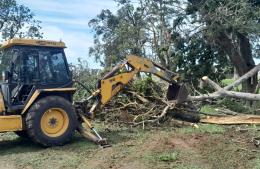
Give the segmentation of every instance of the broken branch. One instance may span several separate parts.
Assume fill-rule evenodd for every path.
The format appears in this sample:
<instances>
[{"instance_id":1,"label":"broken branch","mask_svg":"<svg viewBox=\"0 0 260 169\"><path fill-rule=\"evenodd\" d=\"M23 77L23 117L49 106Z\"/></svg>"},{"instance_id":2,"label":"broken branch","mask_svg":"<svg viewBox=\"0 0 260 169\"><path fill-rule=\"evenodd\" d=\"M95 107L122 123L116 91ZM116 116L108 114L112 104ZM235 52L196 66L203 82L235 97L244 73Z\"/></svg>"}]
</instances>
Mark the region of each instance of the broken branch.
<instances>
[{"instance_id":1,"label":"broken branch","mask_svg":"<svg viewBox=\"0 0 260 169\"><path fill-rule=\"evenodd\" d=\"M260 100L260 94L255 94L242 92L228 91L224 88L222 88L216 83L210 79L206 76L205 75L202 79L203 81L213 87L217 91L211 94L206 95L194 96L190 96L189 95L188 100L195 101L200 101L208 99L215 99L221 97L230 97L239 99L243 99L251 101L255 101Z\"/></svg>"}]
</instances>

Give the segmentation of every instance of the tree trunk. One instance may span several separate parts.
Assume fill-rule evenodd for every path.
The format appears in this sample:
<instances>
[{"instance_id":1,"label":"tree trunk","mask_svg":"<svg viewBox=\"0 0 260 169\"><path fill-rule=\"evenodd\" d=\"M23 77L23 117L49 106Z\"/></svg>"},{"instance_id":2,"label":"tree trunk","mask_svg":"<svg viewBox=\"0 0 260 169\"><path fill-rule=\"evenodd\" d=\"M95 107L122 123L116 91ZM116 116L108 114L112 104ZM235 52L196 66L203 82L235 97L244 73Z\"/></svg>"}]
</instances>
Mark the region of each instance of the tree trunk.
<instances>
[{"instance_id":1,"label":"tree trunk","mask_svg":"<svg viewBox=\"0 0 260 169\"><path fill-rule=\"evenodd\" d=\"M234 44L230 38L228 37L226 33L221 33L217 38L217 42L227 54L238 73L240 77L241 76L243 75L253 68L255 65L252 55L251 47L248 39L246 36L239 33L236 34L238 39L238 45ZM247 92L252 93L254 92L257 84L257 74L242 84L243 91Z\"/></svg>"},{"instance_id":2,"label":"tree trunk","mask_svg":"<svg viewBox=\"0 0 260 169\"><path fill-rule=\"evenodd\" d=\"M234 70L233 79L235 80L239 78L239 75L237 70L234 66Z\"/></svg>"},{"instance_id":3,"label":"tree trunk","mask_svg":"<svg viewBox=\"0 0 260 169\"><path fill-rule=\"evenodd\" d=\"M237 34L239 41L239 50L242 57L243 57L246 64L248 68L242 73L244 74L251 69L255 67L255 63L253 59L251 46L249 40L245 35L238 33ZM257 79L257 73L256 75L246 81L246 83L243 83L244 87L244 91L252 93L254 93L256 87L258 82Z\"/></svg>"}]
</instances>

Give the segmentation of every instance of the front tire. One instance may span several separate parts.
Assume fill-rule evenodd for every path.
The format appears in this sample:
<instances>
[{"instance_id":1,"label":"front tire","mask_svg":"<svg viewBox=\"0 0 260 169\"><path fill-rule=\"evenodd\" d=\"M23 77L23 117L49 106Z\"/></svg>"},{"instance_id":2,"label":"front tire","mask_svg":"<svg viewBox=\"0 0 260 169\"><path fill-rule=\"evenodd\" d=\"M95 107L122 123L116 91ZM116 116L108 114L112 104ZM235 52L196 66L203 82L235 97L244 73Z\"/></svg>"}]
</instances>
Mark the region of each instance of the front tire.
<instances>
[{"instance_id":1,"label":"front tire","mask_svg":"<svg viewBox=\"0 0 260 169\"><path fill-rule=\"evenodd\" d=\"M14 133L18 136L22 138L28 139L28 136L27 131L23 130L21 131L15 131Z\"/></svg>"},{"instance_id":2,"label":"front tire","mask_svg":"<svg viewBox=\"0 0 260 169\"><path fill-rule=\"evenodd\" d=\"M39 144L45 147L56 146L60 146L70 141L77 126L77 119L75 111L71 103L67 100L62 97L56 96L47 96L35 102L29 110L26 116L26 126L28 135L34 142Z\"/></svg>"}]
</instances>

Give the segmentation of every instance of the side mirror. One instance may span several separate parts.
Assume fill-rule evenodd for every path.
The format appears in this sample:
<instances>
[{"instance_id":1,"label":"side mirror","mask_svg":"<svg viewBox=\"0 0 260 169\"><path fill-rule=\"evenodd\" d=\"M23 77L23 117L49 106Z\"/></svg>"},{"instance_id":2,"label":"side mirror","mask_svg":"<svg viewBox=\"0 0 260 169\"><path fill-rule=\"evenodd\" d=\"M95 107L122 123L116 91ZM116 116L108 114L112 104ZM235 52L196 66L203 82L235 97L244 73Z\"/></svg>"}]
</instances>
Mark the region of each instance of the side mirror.
<instances>
[{"instance_id":1,"label":"side mirror","mask_svg":"<svg viewBox=\"0 0 260 169\"><path fill-rule=\"evenodd\" d=\"M8 71L3 71L2 74L2 79L4 82L8 80L9 80L10 76L10 72Z\"/></svg>"}]
</instances>

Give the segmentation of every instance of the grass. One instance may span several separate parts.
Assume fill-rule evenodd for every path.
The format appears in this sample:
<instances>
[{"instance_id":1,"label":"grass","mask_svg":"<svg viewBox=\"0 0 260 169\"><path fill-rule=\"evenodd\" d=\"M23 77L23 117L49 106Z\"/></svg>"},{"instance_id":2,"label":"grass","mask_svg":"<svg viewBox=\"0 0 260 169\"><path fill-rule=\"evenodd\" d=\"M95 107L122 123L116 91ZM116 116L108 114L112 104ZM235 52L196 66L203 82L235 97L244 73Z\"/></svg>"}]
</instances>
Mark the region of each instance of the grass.
<instances>
[{"instance_id":1,"label":"grass","mask_svg":"<svg viewBox=\"0 0 260 169\"><path fill-rule=\"evenodd\" d=\"M0 143L0 159L1 161L0 168L20 169L25 168L40 169L47 168L84 168L88 169L97 168L103 169L108 168L127 168L158 169L156 168L165 169L171 168L182 169L199 169L220 168L218 169L231 168L259 168L260 162L260 156L250 151L250 147L243 143L247 141L250 145L250 138L259 136L259 132L255 130L249 133L240 133L234 130L230 132L231 129L224 126L203 124L199 124L199 128L186 127L178 128L174 128L170 126L159 128L148 128L144 130L137 128L130 129L125 127L115 126L110 126L110 132L103 131L107 126L102 124L96 126L102 135L106 137L112 145L112 148L105 149L101 149L91 142L86 140L76 133L71 143L61 147L50 148L44 149L26 140L18 138L14 133L7 133L2 135ZM231 140L240 140L242 143L236 143ZM175 141L179 141L177 145ZM231 132L232 137L229 137Z\"/></svg>"},{"instance_id":2,"label":"grass","mask_svg":"<svg viewBox=\"0 0 260 169\"><path fill-rule=\"evenodd\" d=\"M220 125L206 124L200 124L199 127L200 128L188 127L178 129L178 132L185 134L191 134L196 133L207 134L205 133L212 134L223 134L226 130L226 128L225 127Z\"/></svg>"},{"instance_id":3,"label":"grass","mask_svg":"<svg viewBox=\"0 0 260 169\"><path fill-rule=\"evenodd\" d=\"M216 109L215 111L216 107L215 106L209 105L204 105L201 109L200 111L204 113L211 114L213 115L217 113Z\"/></svg>"},{"instance_id":4,"label":"grass","mask_svg":"<svg viewBox=\"0 0 260 169\"><path fill-rule=\"evenodd\" d=\"M256 159L252 161L251 165L252 169L260 169L260 157L256 158Z\"/></svg>"},{"instance_id":5,"label":"grass","mask_svg":"<svg viewBox=\"0 0 260 169\"><path fill-rule=\"evenodd\" d=\"M235 80L233 79L223 79L220 84L221 84L222 87L232 84ZM234 89L237 91L241 91L242 89L242 85L241 84L239 85Z\"/></svg>"},{"instance_id":6,"label":"grass","mask_svg":"<svg viewBox=\"0 0 260 169\"><path fill-rule=\"evenodd\" d=\"M204 113L206 113L210 115L219 114L221 113L216 110L218 109L227 109L235 112L248 114L252 114L252 113L254 109L253 107L247 106L246 107L245 102L232 99L228 98L223 98L225 99L220 100L216 103L212 105L206 105L202 106L200 111Z\"/></svg>"},{"instance_id":7,"label":"grass","mask_svg":"<svg viewBox=\"0 0 260 169\"><path fill-rule=\"evenodd\" d=\"M178 153L176 152L172 152L170 153L165 153L158 156L158 159L161 161L168 162L172 162L177 160L178 158Z\"/></svg>"}]
</instances>

